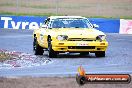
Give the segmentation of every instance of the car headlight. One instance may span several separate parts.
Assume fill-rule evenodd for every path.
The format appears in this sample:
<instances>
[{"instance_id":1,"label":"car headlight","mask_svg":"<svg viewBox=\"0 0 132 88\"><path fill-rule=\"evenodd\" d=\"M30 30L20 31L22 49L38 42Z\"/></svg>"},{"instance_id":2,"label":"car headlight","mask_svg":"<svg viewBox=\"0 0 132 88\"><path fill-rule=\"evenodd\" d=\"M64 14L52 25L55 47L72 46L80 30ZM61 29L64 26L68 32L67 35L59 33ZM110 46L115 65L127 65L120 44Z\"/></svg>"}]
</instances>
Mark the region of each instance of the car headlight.
<instances>
[{"instance_id":1,"label":"car headlight","mask_svg":"<svg viewBox=\"0 0 132 88\"><path fill-rule=\"evenodd\" d=\"M102 41L106 39L106 36L104 35L100 35L96 37L96 39Z\"/></svg>"},{"instance_id":2,"label":"car headlight","mask_svg":"<svg viewBox=\"0 0 132 88\"><path fill-rule=\"evenodd\" d=\"M61 41L69 39L68 38L68 36L64 35L59 35L58 34L57 39Z\"/></svg>"}]
</instances>

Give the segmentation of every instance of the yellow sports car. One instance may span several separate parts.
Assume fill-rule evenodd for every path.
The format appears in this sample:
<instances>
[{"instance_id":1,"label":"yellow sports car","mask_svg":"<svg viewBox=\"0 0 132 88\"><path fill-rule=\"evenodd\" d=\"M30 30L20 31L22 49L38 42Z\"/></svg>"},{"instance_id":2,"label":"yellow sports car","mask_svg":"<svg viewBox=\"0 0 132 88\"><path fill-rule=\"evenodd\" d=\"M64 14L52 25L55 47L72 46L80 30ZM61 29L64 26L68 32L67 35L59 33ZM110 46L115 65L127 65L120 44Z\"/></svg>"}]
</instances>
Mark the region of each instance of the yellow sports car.
<instances>
[{"instance_id":1,"label":"yellow sports car","mask_svg":"<svg viewBox=\"0 0 132 88\"><path fill-rule=\"evenodd\" d=\"M105 57L105 52L107 48L108 44L108 43L106 40L106 35L102 32L98 30L94 29L96 28L95 25L92 25L87 18L79 16L49 16L44 22L39 29L34 30L33 37L34 38L33 45L34 54L37 55L43 55L44 51L44 49L47 50L50 58L56 58L59 53L63 53L67 52L72 53L80 53L81 55L85 55L91 53L95 53L96 57Z\"/></svg>"}]
</instances>

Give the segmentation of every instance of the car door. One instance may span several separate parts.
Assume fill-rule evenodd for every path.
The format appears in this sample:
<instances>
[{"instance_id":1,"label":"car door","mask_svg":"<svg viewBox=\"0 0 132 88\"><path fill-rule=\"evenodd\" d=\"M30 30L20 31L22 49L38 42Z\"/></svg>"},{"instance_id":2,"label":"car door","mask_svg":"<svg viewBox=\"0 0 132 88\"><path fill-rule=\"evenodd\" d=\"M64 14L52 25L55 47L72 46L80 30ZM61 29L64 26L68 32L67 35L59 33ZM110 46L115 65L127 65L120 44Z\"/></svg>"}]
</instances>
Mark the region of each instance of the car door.
<instances>
[{"instance_id":1,"label":"car door","mask_svg":"<svg viewBox=\"0 0 132 88\"><path fill-rule=\"evenodd\" d=\"M45 20L40 29L40 44L45 48L49 47L48 46L47 40L48 32L48 27L49 29L48 25L49 27L50 18L49 18Z\"/></svg>"}]
</instances>

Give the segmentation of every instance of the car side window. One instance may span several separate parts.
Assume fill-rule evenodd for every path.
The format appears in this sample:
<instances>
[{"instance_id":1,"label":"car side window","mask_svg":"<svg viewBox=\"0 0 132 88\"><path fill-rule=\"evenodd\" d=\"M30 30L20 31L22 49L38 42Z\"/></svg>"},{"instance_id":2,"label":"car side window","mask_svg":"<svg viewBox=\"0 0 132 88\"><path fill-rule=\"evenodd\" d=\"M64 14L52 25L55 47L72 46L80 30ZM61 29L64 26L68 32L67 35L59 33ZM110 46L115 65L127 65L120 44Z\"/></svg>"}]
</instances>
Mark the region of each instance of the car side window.
<instances>
[{"instance_id":1,"label":"car side window","mask_svg":"<svg viewBox=\"0 0 132 88\"><path fill-rule=\"evenodd\" d=\"M49 18L45 20L44 24L47 25L48 25L49 21L50 23L50 18Z\"/></svg>"},{"instance_id":2,"label":"car side window","mask_svg":"<svg viewBox=\"0 0 132 88\"><path fill-rule=\"evenodd\" d=\"M49 18L45 20L41 26L41 28L47 28L50 21L50 18Z\"/></svg>"}]
</instances>

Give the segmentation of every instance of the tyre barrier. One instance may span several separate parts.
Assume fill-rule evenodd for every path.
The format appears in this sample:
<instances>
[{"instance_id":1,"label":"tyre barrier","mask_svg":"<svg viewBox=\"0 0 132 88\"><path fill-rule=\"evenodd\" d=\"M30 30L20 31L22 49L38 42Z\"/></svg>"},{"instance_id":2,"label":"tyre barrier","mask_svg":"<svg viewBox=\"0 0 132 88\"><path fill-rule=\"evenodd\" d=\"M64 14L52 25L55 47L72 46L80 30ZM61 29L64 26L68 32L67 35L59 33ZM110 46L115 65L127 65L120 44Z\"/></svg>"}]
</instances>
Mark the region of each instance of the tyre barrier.
<instances>
[{"instance_id":1,"label":"tyre barrier","mask_svg":"<svg viewBox=\"0 0 132 88\"><path fill-rule=\"evenodd\" d=\"M38 27L42 25L45 19L47 19L47 16L12 16L0 15L0 28L3 29L37 29L40 28ZM132 34L132 20L126 19L114 19L110 18L112 19L104 18L88 18L91 23L94 24L98 25L98 28L97 29L104 32L109 33L113 33L128 34Z\"/></svg>"}]
</instances>

